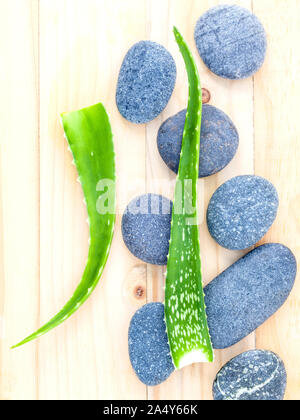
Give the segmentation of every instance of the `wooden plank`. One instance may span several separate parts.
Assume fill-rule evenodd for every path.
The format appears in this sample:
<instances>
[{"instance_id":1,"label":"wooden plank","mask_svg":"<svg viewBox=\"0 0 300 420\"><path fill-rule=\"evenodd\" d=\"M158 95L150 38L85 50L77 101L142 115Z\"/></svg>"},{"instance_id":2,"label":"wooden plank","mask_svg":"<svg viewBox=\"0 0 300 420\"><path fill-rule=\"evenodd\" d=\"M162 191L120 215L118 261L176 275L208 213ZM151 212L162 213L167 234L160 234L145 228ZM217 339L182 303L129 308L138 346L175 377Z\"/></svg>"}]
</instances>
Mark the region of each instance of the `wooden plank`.
<instances>
[{"instance_id":1,"label":"wooden plank","mask_svg":"<svg viewBox=\"0 0 300 420\"><path fill-rule=\"evenodd\" d=\"M112 7L112 3L104 0L41 0L41 173L41 322L47 321L50 315L56 312L70 295L79 281L83 270L88 249L88 228L86 222L86 210L81 202L83 198L80 185L76 183L77 175L65 142L59 120L59 113L103 101L110 115L115 137L119 197L128 194L120 200L126 204L129 195L143 192L145 185L145 127L135 127L122 119L117 111L114 97L119 68L124 55L134 42L145 37L145 3L138 1L120 2ZM122 209L119 208L115 237L107 268L96 291L89 301L65 324L40 340L40 364L39 385L41 398L94 399L146 399L146 387L137 380L130 367L127 348L127 332L130 319L141 302L132 298L133 289L128 279L133 266L141 263L129 254L122 241L120 225ZM143 180L143 187L134 187L136 179ZM130 150L135 150L134 154L130 155Z\"/></svg>"},{"instance_id":2,"label":"wooden plank","mask_svg":"<svg viewBox=\"0 0 300 420\"><path fill-rule=\"evenodd\" d=\"M267 59L262 69L255 78L255 130L256 134L255 147L255 169L257 174L264 176L274 183L279 193L280 199L279 213L276 222L263 242L280 242L290 247L295 254L299 263L300 253L300 244L299 240L300 226L299 218L300 198L300 173L299 169L300 153L300 134L298 125L299 111L300 81L299 77L300 59L300 46L298 41L300 36L300 2L296 0L291 0L287 2L283 0L254 0L254 10L261 20L266 28L269 43ZM300 377L299 364L300 330L299 316L300 300L300 285L298 276L291 296L282 309L257 331L257 346L274 351L280 355L285 363L288 375L288 386L286 396L288 400L300 400Z\"/></svg>"},{"instance_id":3,"label":"wooden plank","mask_svg":"<svg viewBox=\"0 0 300 420\"><path fill-rule=\"evenodd\" d=\"M38 324L39 302L39 159L38 124L38 2L34 0L11 0L0 2L0 64L1 70L0 87L1 91L0 110L1 143L0 148L0 228L1 232L0 255L0 399L36 399L38 395L37 385L37 371L38 361L36 344L19 350L11 351L9 347L23 337L27 328L34 330Z\"/></svg>"},{"instance_id":4,"label":"wooden plank","mask_svg":"<svg viewBox=\"0 0 300 420\"><path fill-rule=\"evenodd\" d=\"M240 145L238 153L234 160L224 171L212 177L199 181L199 203L201 215L201 224L200 233L204 273L204 280L206 284L240 257L242 253L227 251L218 246L209 235L205 220L205 212L210 198L217 187L230 178L237 175L253 173L254 136L253 127L253 83L251 79L243 81L230 81L224 80L212 74L205 66L200 58L195 45L193 34L197 19L209 8L221 2L218 1L207 1L195 2L191 0L175 0L163 3L159 0L148 0L147 22L148 38L163 44L170 50L176 61L178 73L176 87L170 102L165 110L157 119L147 126L147 188L148 192L160 193L172 199L175 176L168 170L158 154L156 143L157 132L160 125L165 119L186 107L188 92L186 73L182 59L172 33L174 23L183 34L197 59L203 86L209 89L212 95L211 103L230 115L237 127L240 135ZM216 373L226 361L238 354L255 346L255 335L253 334L231 349L216 352L216 362L212 365L193 365L173 374L167 382L158 387L148 389L149 399L212 399L212 383ZM163 301L164 270L151 266L148 270L148 301L155 300ZM232 2L251 9L251 0L246 0Z\"/></svg>"}]
</instances>

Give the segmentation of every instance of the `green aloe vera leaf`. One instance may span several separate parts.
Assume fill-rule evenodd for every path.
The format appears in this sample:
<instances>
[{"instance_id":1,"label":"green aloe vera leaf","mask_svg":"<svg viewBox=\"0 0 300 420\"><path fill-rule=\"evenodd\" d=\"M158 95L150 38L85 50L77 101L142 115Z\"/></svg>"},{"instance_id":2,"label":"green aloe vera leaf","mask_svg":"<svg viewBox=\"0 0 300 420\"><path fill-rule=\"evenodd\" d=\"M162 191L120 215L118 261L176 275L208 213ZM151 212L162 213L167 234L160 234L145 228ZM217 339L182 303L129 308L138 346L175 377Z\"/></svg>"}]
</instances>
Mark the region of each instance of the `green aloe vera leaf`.
<instances>
[{"instance_id":1,"label":"green aloe vera leaf","mask_svg":"<svg viewBox=\"0 0 300 420\"><path fill-rule=\"evenodd\" d=\"M174 27L174 34L185 63L189 84L189 98L183 137L179 170L176 183L172 220L170 246L167 266L165 298L165 317L171 354L175 367L179 369L190 364L200 362L213 362L214 356L207 321L202 280L201 267L199 234L197 222L197 189L202 111L202 94L199 75L195 62L187 45L178 30Z\"/></svg>"},{"instance_id":2,"label":"green aloe vera leaf","mask_svg":"<svg viewBox=\"0 0 300 420\"><path fill-rule=\"evenodd\" d=\"M89 298L99 281L105 266L109 253L114 232L115 218L115 158L112 132L108 116L102 103L78 111L62 114L62 121L65 133L79 176L79 180L82 186L88 213L88 220L90 227L90 244L87 263L80 283L71 298L59 313L37 331L11 348L16 348L45 334L65 321ZM107 212L98 210L104 209L107 199L111 208L107 208Z\"/></svg>"}]
</instances>

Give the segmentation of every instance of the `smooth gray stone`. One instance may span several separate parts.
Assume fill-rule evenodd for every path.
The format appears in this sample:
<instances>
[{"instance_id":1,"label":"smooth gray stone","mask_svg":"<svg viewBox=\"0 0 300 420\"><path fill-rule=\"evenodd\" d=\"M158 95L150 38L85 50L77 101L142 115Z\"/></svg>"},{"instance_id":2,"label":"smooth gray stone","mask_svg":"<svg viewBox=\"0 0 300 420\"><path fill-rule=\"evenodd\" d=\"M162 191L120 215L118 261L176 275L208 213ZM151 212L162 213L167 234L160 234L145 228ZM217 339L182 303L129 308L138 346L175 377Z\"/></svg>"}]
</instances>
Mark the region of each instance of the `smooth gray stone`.
<instances>
[{"instance_id":1,"label":"smooth gray stone","mask_svg":"<svg viewBox=\"0 0 300 420\"><path fill-rule=\"evenodd\" d=\"M226 270L205 287L205 299L208 321L212 341L214 349L224 349L234 345L254 331L278 310L286 301L294 285L297 269L297 263L294 255L288 248L280 244L269 243L259 247L249 253Z\"/></svg>"},{"instance_id":2,"label":"smooth gray stone","mask_svg":"<svg viewBox=\"0 0 300 420\"><path fill-rule=\"evenodd\" d=\"M116 96L116 100L117 106L122 116L131 122L139 124L148 122L156 118L164 109L169 101L175 85L176 75L176 67L174 59L168 51L161 45L151 41L141 41L133 46L126 55L122 64L119 75Z\"/></svg>"},{"instance_id":3,"label":"smooth gray stone","mask_svg":"<svg viewBox=\"0 0 300 420\"><path fill-rule=\"evenodd\" d=\"M207 222L209 231L212 237L223 247L232 250L243 250L249 248L259 242L268 231L272 225L277 215L279 200L277 192L274 186L264 178L253 175L234 177L222 185L213 195L210 201L207 212Z\"/></svg>"},{"instance_id":4,"label":"smooth gray stone","mask_svg":"<svg viewBox=\"0 0 300 420\"><path fill-rule=\"evenodd\" d=\"M144 306L136 312L131 321L128 334L129 352L130 359L132 366L140 380L145 384L149 386L155 386L165 381L171 374L174 370L174 366L171 358L164 317L164 305L160 303L151 303Z\"/></svg>"},{"instance_id":5,"label":"smooth gray stone","mask_svg":"<svg viewBox=\"0 0 300 420\"><path fill-rule=\"evenodd\" d=\"M200 55L204 62L211 71L221 77L231 79L240 79L249 77L256 73L262 65L265 59L267 46L267 40L265 30L259 19L248 10L242 7L235 5L220 5L209 10L198 20L195 30L195 41Z\"/></svg>"},{"instance_id":6,"label":"smooth gray stone","mask_svg":"<svg viewBox=\"0 0 300 420\"><path fill-rule=\"evenodd\" d=\"M224 112L213 106L205 104L203 108L201 131L200 153L199 166L199 178L210 176L222 170L231 162L237 151L239 143L239 135L232 121ZM158 149L161 156L165 163L173 172L178 173L179 164L183 133L186 117L186 108L175 115L166 120L160 127L157 138Z\"/></svg>"},{"instance_id":7,"label":"smooth gray stone","mask_svg":"<svg viewBox=\"0 0 300 420\"><path fill-rule=\"evenodd\" d=\"M127 206L122 219L122 233L124 242L131 253L144 262L155 265L166 265L169 248L169 243L171 230L172 202L163 196L152 194L147 194L136 198Z\"/></svg>"},{"instance_id":8,"label":"smooth gray stone","mask_svg":"<svg viewBox=\"0 0 300 420\"><path fill-rule=\"evenodd\" d=\"M275 401L283 400L285 393L287 381L287 375L283 361L275 354L269 351L258 350L254 350L242 354L229 361L220 371L217 375L213 385L213 392L214 400L252 400Z\"/></svg>"}]
</instances>

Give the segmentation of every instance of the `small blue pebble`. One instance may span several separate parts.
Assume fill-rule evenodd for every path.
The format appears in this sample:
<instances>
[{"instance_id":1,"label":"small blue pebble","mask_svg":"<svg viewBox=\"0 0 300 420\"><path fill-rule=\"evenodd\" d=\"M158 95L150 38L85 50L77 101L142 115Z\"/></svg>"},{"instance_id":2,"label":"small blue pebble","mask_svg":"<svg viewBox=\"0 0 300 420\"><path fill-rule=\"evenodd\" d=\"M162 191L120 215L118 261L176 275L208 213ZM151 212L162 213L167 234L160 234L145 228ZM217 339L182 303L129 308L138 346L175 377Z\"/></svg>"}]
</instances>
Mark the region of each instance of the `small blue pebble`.
<instances>
[{"instance_id":1,"label":"small blue pebble","mask_svg":"<svg viewBox=\"0 0 300 420\"><path fill-rule=\"evenodd\" d=\"M279 202L277 191L273 185L265 179L254 175L236 177L226 182L215 192L210 201L207 212L207 222L209 231L212 237L223 247L232 250L244 250L254 245L263 238L273 224L277 214Z\"/></svg>"},{"instance_id":2,"label":"small blue pebble","mask_svg":"<svg viewBox=\"0 0 300 420\"><path fill-rule=\"evenodd\" d=\"M275 354L269 351L257 350L253 350L242 354L229 361L220 371L217 375L213 385L213 392L214 400L241 400L252 401L256 400L267 401L279 401L284 399L287 381L287 375L283 361Z\"/></svg>"},{"instance_id":3,"label":"small blue pebble","mask_svg":"<svg viewBox=\"0 0 300 420\"><path fill-rule=\"evenodd\" d=\"M171 96L174 89L176 77L176 67L174 59L168 51L161 45L150 41L141 41L133 46L126 55L121 67L117 86L116 99L117 106L122 116L131 122L136 123L146 123L156 118L165 108Z\"/></svg>"},{"instance_id":4,"label":"small blue pebble","mask_svg":"<svg viewBox=\"0 0 300 420\"><path fill-rule=\"evenodd\" d=\"M155 265L166 265L169 248L170 233L171 229L172 206L172 202L166 198L159 195L151 194L147 194L136 198L128 205L122 219L122 232L124 241L131 253L144 262Z\"/></svg>"},{"instance_id":5,"label":"small blue pebble","mask_svg":"<svg viewBox=\"0 0 300 420\"><path fill-rule=\"evenodd\" d=\"M145 384L149 386L156 386L168 379L174 370L174 367L170 353L164 318L164 305L160 303L151 303L144 306L136 312L131 321L129 329L129 355L132 366L140 380Z\"/></svg>"},{"instance_id":6,"label":"small blue pebble","mask_svg":"<svg viewBox=\"0 0 300 420\"><path fill-rule=\"evenodd\" d=\"M263 26L257 17L248 10L242 7L235 5L220 5L209 10L198 20L195 30L195 41L200 55L204 62L211 71L219 76L229 79L241 79L249 77L256 73L260 68L265 60L267 45L266 33Z\"/></svg>"},{"instance_id":7,"label":"small blue pebble","mask_svg":"<svg viewBox=\"0 0 300 420\"><path fill-rule=\"evenodd\" d=\"M239 135L231 119L223 112L214 106L204 105L203 108L201 132L199 172L199 178L210 176L222 170L231 162L237 151L239 143ZM186 116L186 110L184 110L171 117L163 123L159 130L157 140L159 153L166 164L173 172L178 173L183 134Z\"/></svg>"},{"instance_id":8,"label":"small blue pebble","mask_svg":"<svg viewBox=\"0 0 300 420\"><path fill-rule=\"evenodd\" d=\"M205 301L207 308L207 316L213 347L217 349L224 349L234 345L254 331L278 310L286 301L293 287L297 271L297 264L293 253L284 245L268 243L255 249L226 270L205 287Z\"/></svg>"}]
</instances>

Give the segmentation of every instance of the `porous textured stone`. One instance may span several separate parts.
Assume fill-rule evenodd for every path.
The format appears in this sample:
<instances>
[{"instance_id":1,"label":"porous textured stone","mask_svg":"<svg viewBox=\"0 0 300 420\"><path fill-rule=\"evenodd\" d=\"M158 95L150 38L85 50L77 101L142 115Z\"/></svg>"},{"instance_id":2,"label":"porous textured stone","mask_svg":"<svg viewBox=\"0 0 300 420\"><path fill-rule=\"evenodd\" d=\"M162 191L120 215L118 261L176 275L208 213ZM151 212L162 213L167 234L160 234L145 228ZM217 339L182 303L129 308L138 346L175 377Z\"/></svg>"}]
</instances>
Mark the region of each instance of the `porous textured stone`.
<instances>
[{"instance_id":1,"label":"porous textured stone","mask_svg":"<svg viewBox=\"0 0 300 420\"><path fill-rule=\"evenodd\" d=\"M234 345L254 331L278 310L286 301L293 287L297 271L297 264L293 253L286 247L280 244L268 243L257 248L231 266L205 287L205 301L207 308L207 316L213 347L217 349L224 349Z\"/></svg>"},{"instance_id":2,"label":"porous textured stone","mask_svg":"<svg viewBox=\"0 0 300 420\"><path fill-rule=\"evenodd\" d=\"M151 303L144 306L135 313L130 323L128 340L129 346L129 353L131 364L139 379L145 384L149 386L155 386L165 381L171 374L174 370L174 366L172 360L166 331L166 327L164 319L164 305L160 303Z\"/></svg>"},{"instance_id":3,"label":"porous textured stone","mask_svg":"<svg viewBox=\"0 0 300 420\"><path fill-rule=\"evenodd\" d=\"M172 202L163 196L152 194L147 194L136 198L130 203L126 209L122 219L122 229L123 239L126 245L133 255L147 263L157 265L166 265L169 248L170 233L171 229L172 206Z\"/></svg>"},{"instance_id":4,"label":"porous textured stone","mask_svg":"<svg viewBox=\"0 0 300 420\"><path fill-rule=\"evenodd\" d=\"M207 212L207 222L209 231L212 237L223 247L232 250L244 250L256 244L268 231L276 218L279 202L277 191L273 185L264 178L252 175L236 177L226 182L215 192L210 201Z\"/></svg>"},{"instance_id":5,"label":"porous textured stone","mask_svg":"<svg viewBox=\"0 0 300 420\"><path fill-rule=\"evenodd\" d=\"M262 24L257 17L248 10L242 7L235 5L221 5L212 8L202 15L196 24L195 33L195 41L200 55L204 62L211 71L221 77L231 79L240 79L249 77L256 73L262 65L266 56L267 42L266 32Z\"/></svg>"},{"instance_id":6,"label":"porous textured stone","mask_svg":"<svg viewBox=\"0 0 300 420\"><path fill-rule=\"evenodd\" d=\"M239 135L231 119L223 112L214 106L208 105L203 105L201 132L199 169L199 177L202 178L215 174L225 168L231 161L235 155L239 144ZM183 132L186 118L186 108L165 121L161 126L158 132L157 141L159 153L166 164L173 172L178 173Z\"/></svg>"},{"instance_id":7,"label":"porous textured stone","mask_svg":"<svg viewBox=\"0 0 300 420\"><path fill-rule=\"evenodd\" d=\"M269 351L258 350L254 350L242 354L229 361L220 371L217 375L213 385L213 392L214 400L249 400L278 401L284 399L287 381L287 377L285 367L283 361L275 354Z\"/></svg>"},{"instance_id":8,"label":"porous textured stone","mask_svg":"<svg viewBox=\"0 0 300 420\"><path fill-rule=\"evenodd\" d=\"M176 67L174 59L168 51L161 45L151 41L141 41L133 46L128 52L125 57L120 70L117 87L116 98L117 106L122 116L131 122L136 123L146 123L156 118L163 110L166 106L174 89L176 77Z\"/></svg>"}]
</instances>

